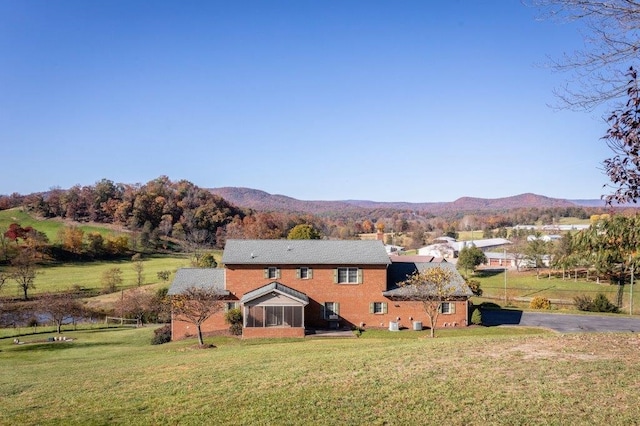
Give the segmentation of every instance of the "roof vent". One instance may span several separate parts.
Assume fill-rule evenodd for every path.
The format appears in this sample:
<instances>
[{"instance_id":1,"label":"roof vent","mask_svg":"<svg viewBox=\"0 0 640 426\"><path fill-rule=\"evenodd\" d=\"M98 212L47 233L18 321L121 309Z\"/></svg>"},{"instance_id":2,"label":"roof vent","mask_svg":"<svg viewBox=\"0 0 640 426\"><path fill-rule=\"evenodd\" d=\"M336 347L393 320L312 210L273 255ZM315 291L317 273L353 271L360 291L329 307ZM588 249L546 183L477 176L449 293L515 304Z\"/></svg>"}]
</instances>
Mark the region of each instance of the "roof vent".
<instances>
[{"instance_id":1,"label":"roof vent","mask_svg":"<svg viewBox=\"0 0 640 426\"><path fill-rule=\"evenodd\" d=\"M255 256L253 252L250 254L250 256L252 259L256 257Z\"/></svg>"},{"instance_id":2,"label":"roof vent","mask_svg":"<svg viewBox=\"0 0 640 426\"><path fill-rule=\"evenodd\" d=\"M291 249L292 251L291 246L288 245L287 247L287 251L291 251Z\"/></svg>"}]
</instances>

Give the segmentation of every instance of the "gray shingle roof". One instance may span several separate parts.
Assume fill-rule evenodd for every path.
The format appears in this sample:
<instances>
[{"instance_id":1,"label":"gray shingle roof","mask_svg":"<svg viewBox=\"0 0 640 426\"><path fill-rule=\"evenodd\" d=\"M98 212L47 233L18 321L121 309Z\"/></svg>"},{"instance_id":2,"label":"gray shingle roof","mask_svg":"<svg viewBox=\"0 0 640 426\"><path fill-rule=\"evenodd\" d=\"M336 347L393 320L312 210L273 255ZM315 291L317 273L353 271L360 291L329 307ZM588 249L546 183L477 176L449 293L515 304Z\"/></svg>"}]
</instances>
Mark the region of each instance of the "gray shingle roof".
<instances>
[{"instance_id":1,"label":"gray shingle roof","mask_svg":"<svg viewBox=\"0 0 640 426\"><path fill-rule=\"evenodd\" d=\"M276 291L286 295L293 298L297 299L307 305L309 301L308 296L303 293L277 282L273 282L264 286L249 292L244 295L241 299L241 303L245 303L260 297L271 292Z\"/></svg>"},{"instance_id":2,"label":"gray shingle roof","mask_svg":"<svg viewBox=\"0 0 640 426\"><path fill-rule=\"evenodd\" d=\"M451 270L453 274L453 278L452 282L455 287L450 296L459 297L469 297L473 295L471 290L453 264L445 262L439 263L430 262L426 263L394 262L389 266L387 276L387 291L383 292L383 295L389 297L405 297L409 296L413 293L409 287L402 287L397 284L407 279L407 277L417 271L422 271L428 268L432 268L439 267Z\"/></svg>"},{"instance_id":3,"label":"gray shingle roof","mask_svg":"<svg viewBox=\"0 0 640 426\"><path fill-rule=\"evenodd\" d=\"M375 240L237 240L227 240L222 259L222 264L289 265L387 265L391 263L382 242Z\"/></svg>"},{"instance_id":4,"label":"gray shingle roof","mask_svg":"<svg viewBox=\"0 0 640 426\"><path fill-rule=\"evenodd\" d=\"M229 293L225 288L225 270L212 268L180 268L177 272L168 291L168 295L174 295L182 293L185 290L192 287L206 289L215 289L219 294L228 295Z\"/></svg>"}]
</instances>

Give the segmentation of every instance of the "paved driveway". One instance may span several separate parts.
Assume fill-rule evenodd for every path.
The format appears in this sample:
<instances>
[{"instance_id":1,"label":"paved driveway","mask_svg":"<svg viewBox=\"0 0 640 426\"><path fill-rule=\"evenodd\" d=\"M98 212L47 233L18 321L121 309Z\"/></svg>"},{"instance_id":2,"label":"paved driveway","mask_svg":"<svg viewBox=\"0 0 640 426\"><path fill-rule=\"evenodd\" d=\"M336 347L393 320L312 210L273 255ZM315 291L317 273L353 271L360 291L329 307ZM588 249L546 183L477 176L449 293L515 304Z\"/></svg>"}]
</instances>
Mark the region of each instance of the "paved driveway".
<instances>
[{"instance_id":1,"label":"paved driveway","mask_svg":"<svg viewBox=\"0 0 640 426\"><path fill-rule=\"evenodd\" d=\"M526 312L514 310L483 310L483 324L488 326L505 325L514 325L540 327L549 328L559 332L640 332L640 319L626 316L611 316L583 315L552 313L548 313Z\"/></svg>"}]
</instances>

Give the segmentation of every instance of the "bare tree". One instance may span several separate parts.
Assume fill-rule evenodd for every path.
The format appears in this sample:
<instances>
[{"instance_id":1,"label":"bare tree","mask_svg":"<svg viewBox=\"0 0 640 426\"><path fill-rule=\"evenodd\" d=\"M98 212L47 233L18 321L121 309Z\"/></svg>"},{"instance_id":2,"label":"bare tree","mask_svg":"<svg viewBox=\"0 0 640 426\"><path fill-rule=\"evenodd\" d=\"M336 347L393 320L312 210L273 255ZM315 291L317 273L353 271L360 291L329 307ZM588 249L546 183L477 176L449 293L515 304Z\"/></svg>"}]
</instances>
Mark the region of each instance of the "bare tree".
<instances>
[{"instance_id":1,"label":"bare tree","mask_svg":"<svg viewBox=\"0 0 640 426\"><path fill-rule=\"evenodd\" d=\"M154 295L142 289L135 289L124 292L123 296L120 302L120 311L124 317L128 317L135 318L138 322L138 324L142 324L145 317L150 314L153 309L154 301L155 300Z\"/></svg>"},{"instance_id":2,"label":"bare tree","mask_svg":"<svg viewBox=\"0 0 640 426\"><path fill-rule=\"evenodd\" d=\"M9 275L8 274L1 272L0 273L0 292L8 279L9 277Z\"/></svg>"},{"instance_id":3,"label":"bare tree","mask_svg":"<svg viewBox=\"0 0 640 426\"><path fill-rule=\"evenodd\" d=\"M68 293L56 294L47 293L39 300L38 307L39 311L48 316L53 321L56 326L58 335L59 333L60 335L62 326L65 320L80 316L82 311L82 305L74 298L73 294Z\"/></svg>"},{"instance_id":4,"label":"bare tree","mask_svg":"<svg viewBox=\"0 0 640 426\"><path fill-rule=\"evenodd\" d=\"M193 229L187 234L186 239L186 244L189 251L192 252L193 259L192 260L192 264L197 267L199 263L204 252L204 248L210 245L210 241L211 237L210 233L205 229Z\"/></svg>"},{"instance_id":5,"label":"bare tree","mask_svg":"<svg viewBox=\"0 0 640 426\"><path fill-rule=\"evenodd\" d=\"M637 62L640 54L640 38L637 33L640 28L640 1L634 0L530 0L533 5L539 7L543 18L567 22L579 22L584 24L588 30L583 34L586 48L552 61L552 69L570 74L569 82L562 88L556 91L562 107L580 110L590 110L601 104L617 100L626 94L626 70Z\"/></svg>"},{"instance_id":6,"label":"bare tree","mask_svg":"<svg viewBox=\"0 0 640 426\"><path fill-rule=\"evenodd\" d=\"M417 271L398 285L407 289L407 299L421 301L425 312L430 320L430 331L431 337L435 337L435 330L442 302L449 300L457 291L457 287L454 281L454 272L449 269L439 266L427 268L421 271Z\"/></svg>"},{"instance_id":7,"label":"bare tree","mask_svg":"<svg viewBox=\"0 0 640 426\"><path fill-rule=\"evenodd\" d=\"M179 319L193 324L197 327L198 339L200 346L204 345L201 327L204 322L213 315L221 310L223 307L221 300L223 296L214 289L207 289L191 287L178 294L172 296L172 305L173 315Z\"/></svg>"},{"instance_id":8,"label":"bare tree","mask_svg":"<svg viewBox=\"0 0 640 426\"><path fill-rule=\"evenodd\" d=\"M23 299L28 300L28 291L35 288L34 282L37 272L35 258L32 252L27 249L22 249L18 255L11 261L12 269L11 276L16 282L19 288L23 293Z\"/></svg>"}]
</instances>

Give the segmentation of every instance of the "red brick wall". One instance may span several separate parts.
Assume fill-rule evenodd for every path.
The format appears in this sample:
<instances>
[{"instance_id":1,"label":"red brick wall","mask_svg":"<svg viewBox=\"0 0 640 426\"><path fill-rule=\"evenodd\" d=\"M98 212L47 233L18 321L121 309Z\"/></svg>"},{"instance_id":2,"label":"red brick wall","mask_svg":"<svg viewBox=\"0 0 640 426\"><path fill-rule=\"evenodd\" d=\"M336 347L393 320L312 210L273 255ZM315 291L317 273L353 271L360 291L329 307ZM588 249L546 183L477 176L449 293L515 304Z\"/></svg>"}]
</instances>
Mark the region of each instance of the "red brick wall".
<instances>
[{"instance_id":1,"label":"red brick wall","mask_svg":"<svg viewBox=\"0 0 640 426\"><path fill-rule=\"evenodd\" d=\"M242 336L244 338L271 338L284 337L303 338L305 335L305 329L298 327L272 327L254 328L248 327L250 328L244 328Z\"/></svg>"},{"instance_id":2,"label":"red brick wall","mask_svg":"<svg viewBox=\"0 0 640 426\"><path fill-rule=\"evenodd\" d=\"M313 278L305 280L296 278L296 266L270 265L280 267L280 279L264 279L264 267L228 265L226 271L226 284L234 299L238 300L246 293L274 281L279 282L306 294L310 302L305 309L305 325L309 327L328 328L328 322L321 317L321 307L324 302L339 302L340 326L349 328L356 326L388 328L390 321L399 321L401 327L412 328L412 321L421 321L425 328L431 324L420 302L395 302L381 295L386 289L386 281L387 271L384 265L364 266L362 284L334 284L334 270L336 266L307 265L313 270ZM455 314L439 314L438 327L467 325L467 301L456 302ZM203 331L225 330L229 327L224 321L224 311L207 320L203 325ZM174 321L172 335L174 339L184 338L185 334L196 335L195 326L179 321ZM281 336L291 333L298 333L286 328L260 328L262 337L266 333ZM387 314L370 314L370 302L387 302ZM246 337L259 332L245 328Z\"/></svg>"}]
</instances>

